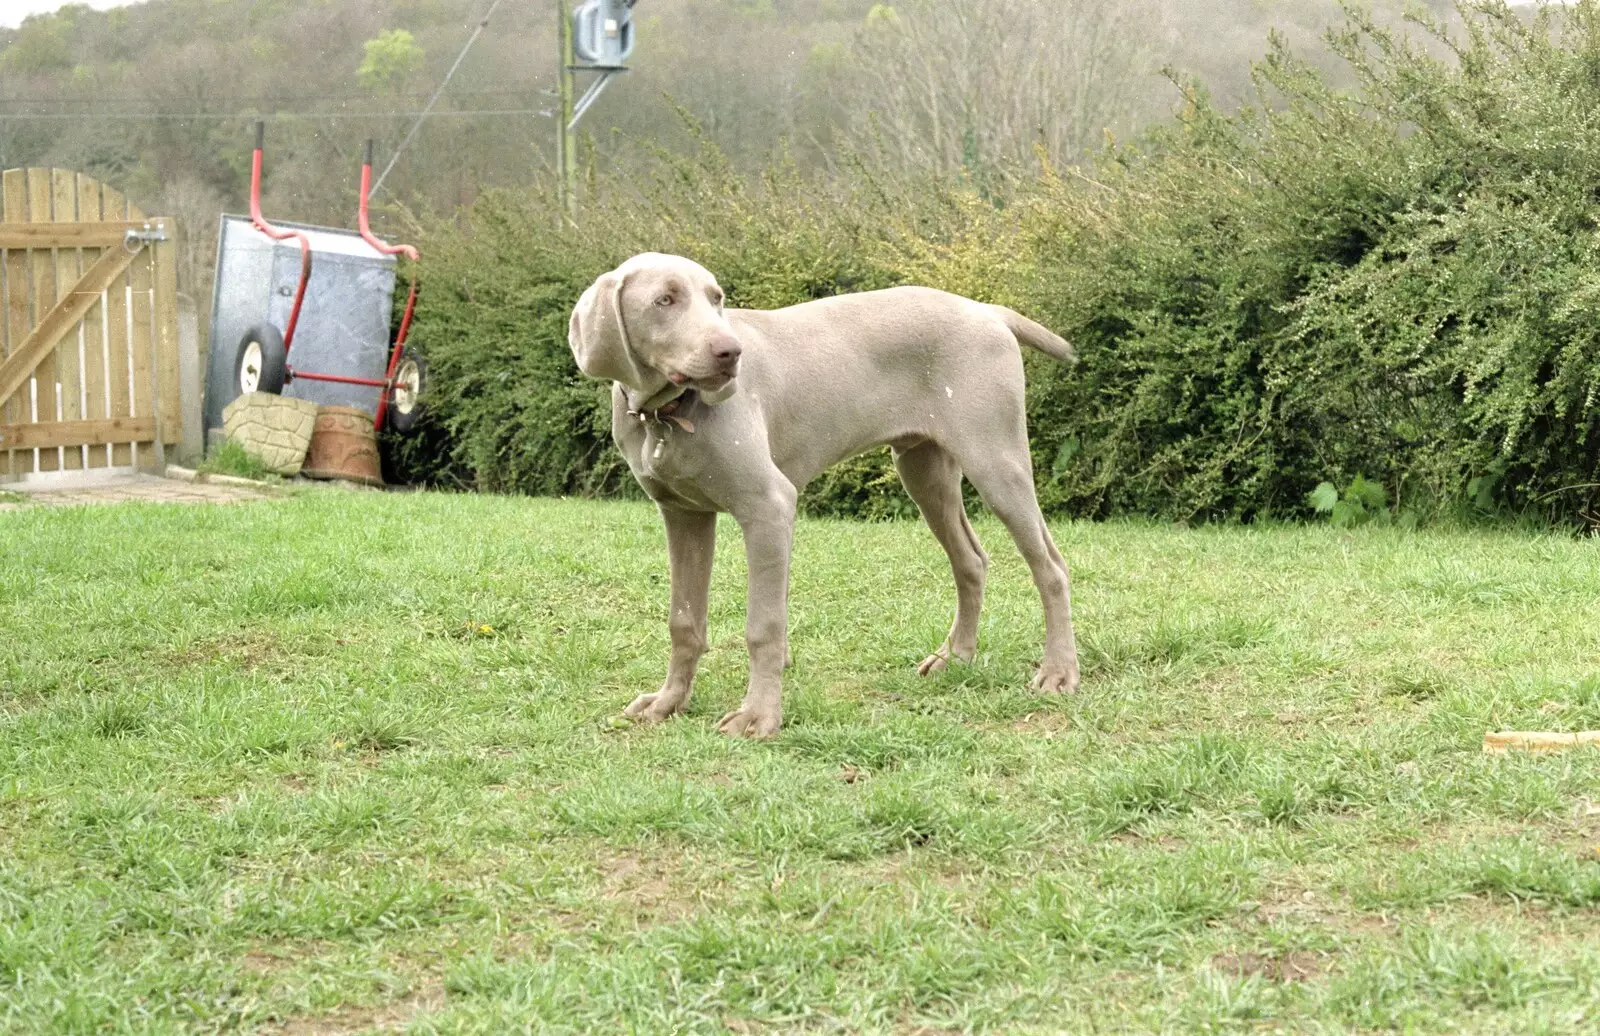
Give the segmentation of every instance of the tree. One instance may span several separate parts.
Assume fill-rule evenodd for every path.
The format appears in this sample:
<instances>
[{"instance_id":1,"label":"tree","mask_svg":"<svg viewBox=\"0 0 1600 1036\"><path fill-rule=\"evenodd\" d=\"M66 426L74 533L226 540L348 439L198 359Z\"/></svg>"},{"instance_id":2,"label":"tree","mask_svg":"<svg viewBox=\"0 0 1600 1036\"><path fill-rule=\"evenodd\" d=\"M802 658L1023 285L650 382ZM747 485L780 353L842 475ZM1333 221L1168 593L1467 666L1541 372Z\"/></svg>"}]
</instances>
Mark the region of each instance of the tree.
<instances>
[{"instance_id":1,"label":"tree","mask_svg":"<svg viewBox=\"0 0 1600 1036\"><path fill-rule=\"evenodd\" d=\"M404 29L392 29L364 43L364 58L358 70L358 80L362 86L375 90L400 90L411 74L421 69L425 52L416 42L412 33Z\"/></svg>"},{"instance_id":2,"label":"tree","mask_svg":"<svg viewBox=\"0 0 1600 1036\"><path fill-rule=\"evenodd\" d=\"M1143 44L1152 17L1116 0L1078 0L1053 4L1034 0L902 0L897 6L880 2L871 7L856 36L850 68L833 79L834 93L849 131L859 143L881 146L888 159L904 167L947 175L961 171L980 176L998 164L1028 158L1038 145L1057 159L1077 159L1099 144L1108 128L1125 125L1135 111L1154 61Z\"/></svg>"},{"instance_id":3,"label":"tree","mask_svg":"<svg viewBox=\"0 0 1600 1036\"><path fill-rule=\"evenodd\" d=\"M31 16L24 21L13 42L0 53L0 73L28 75L54 74L71 68L73 62L69 38L73 30L76 16L86 8L81 5L69 5L56 14Z\"/></svg>"}]
</instances>

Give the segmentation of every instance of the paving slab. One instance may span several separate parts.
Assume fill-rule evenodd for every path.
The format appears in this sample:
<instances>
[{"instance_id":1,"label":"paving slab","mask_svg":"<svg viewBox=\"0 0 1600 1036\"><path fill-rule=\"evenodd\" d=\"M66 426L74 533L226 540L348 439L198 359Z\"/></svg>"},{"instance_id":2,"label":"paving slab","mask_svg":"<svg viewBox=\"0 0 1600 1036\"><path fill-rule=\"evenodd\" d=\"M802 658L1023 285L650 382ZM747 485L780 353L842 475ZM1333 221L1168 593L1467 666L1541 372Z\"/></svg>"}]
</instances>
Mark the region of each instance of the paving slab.
<instances>
[{"instance_id":1,"label":"paving slab","mask_svg":"<svg viewBox=\"0 0 1600 1036\"><path fill-rule=\"evenodd\" d=\"M232 503L270 499L273 494L242 485L183 481L142 474L110 478L83 485L7 484L0 487L0 512L30 506L86 506L136 502L189 504L200 503Z\"/></svg>"}]
</instances>

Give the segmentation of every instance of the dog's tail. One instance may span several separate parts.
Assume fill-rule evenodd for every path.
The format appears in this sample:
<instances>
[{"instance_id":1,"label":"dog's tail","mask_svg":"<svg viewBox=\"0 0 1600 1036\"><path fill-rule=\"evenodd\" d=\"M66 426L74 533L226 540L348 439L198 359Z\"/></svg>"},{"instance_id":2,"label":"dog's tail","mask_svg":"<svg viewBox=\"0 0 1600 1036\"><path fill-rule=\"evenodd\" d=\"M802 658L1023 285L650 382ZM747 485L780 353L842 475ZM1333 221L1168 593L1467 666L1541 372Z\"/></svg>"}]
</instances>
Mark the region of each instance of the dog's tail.
<instances>
[{"instance_id":1,"label":"dog's tail","mask_svg":"<svg viewBox=\"0 0 1600 1036\"><path fill-rule=\"evenodd\" d=\"M1076 364L1078 358L1072 347L1067 341L1036 322L1003 306L992 306L995 311L1020 342L1065 363Z\"/></svg>"}]
</instances>

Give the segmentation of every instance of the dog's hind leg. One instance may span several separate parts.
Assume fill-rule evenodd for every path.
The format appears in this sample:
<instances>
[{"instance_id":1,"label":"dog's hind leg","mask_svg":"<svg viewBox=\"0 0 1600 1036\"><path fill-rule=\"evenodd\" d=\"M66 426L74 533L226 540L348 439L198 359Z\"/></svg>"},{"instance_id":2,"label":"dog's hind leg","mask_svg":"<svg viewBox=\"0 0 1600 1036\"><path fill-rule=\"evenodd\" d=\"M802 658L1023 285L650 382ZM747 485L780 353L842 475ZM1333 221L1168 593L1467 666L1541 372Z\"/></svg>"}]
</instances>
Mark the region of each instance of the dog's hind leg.
<instances>
[{"instance_id":1,"label":"dog's hind leg","mask_svg":"<svg viewBox=\"0 0 1600 1036\"><path fill-rule=\"evenodd\" d=\"M983 601L988 560L965 513L961 490L962 472L954 456L931 440L903 451L895 450L895 463L902 482L949 559L957 588L957 605L954 623L944 644L917 667L922 676L945 669L952 657L970 662L975 657L979 618Z\"/></svg>"},{"instance_id":2,"label":"dog's hind leg","mask_svg":"<svg viewBox=\"0 0 1600 1036\"><path fill-rule=\"evenodd\" d=\"M1029 566L1043 605L1045 628L1044 655L1032 687L1047 693L1063 693L1075 690L1080 678L1070 601L1070 578L1066 563L1053 542L1037 502L1025 430L1002 449L994 450L984 463L970 467L968 476L987 506L1003 521Z\"/></svg>"}]
</instances>

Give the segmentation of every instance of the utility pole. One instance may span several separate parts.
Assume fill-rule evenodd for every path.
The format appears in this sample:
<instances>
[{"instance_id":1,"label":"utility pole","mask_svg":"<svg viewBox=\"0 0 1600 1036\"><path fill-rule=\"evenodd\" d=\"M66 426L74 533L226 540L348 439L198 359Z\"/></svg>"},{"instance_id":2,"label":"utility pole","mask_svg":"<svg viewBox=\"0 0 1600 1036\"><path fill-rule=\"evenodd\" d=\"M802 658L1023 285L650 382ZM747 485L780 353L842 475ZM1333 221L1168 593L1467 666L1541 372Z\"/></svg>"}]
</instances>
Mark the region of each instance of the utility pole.
<instances>
[{"instance_id":1,"label":"utility pole","mask_svg":"<svg viewBox=\"0 0 1600 1036\"><path fill-rule=\"evenodd\" d=\"M568 218L575 221L577 217L577 198L576 189L577 173L576 134L574 124L575 85L573 27L566 0L555 0L558 22L560 112L558 128L557 158L560 171L561 199Z\"/></svg>"},{"instance_id":2,"label":"utility pole","mask_svg":"<svg viewBox=\"0 0 1600 1036\"><path fill-rule=\"evenodd\" d=\"M564 0L557 0L561 122L558 130L558 164L560 168L562 202L568 219L577 220L577 125L614 77L628 70L625 61L633 50L634 32L631 13L636 0L583 0L569 18ZM575 99L575 74L579 71L598 73L581 98Z\"/></svg>"}]
</instances>

